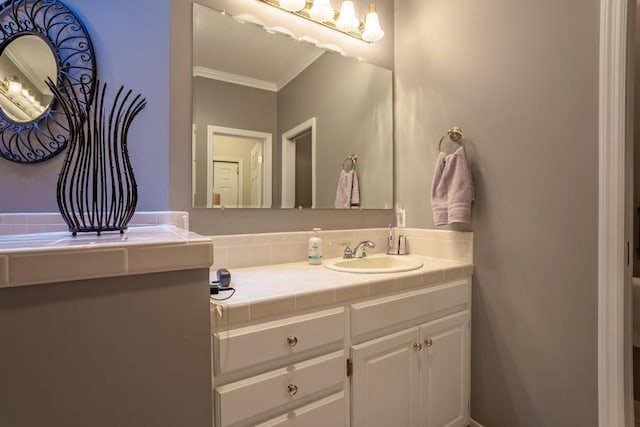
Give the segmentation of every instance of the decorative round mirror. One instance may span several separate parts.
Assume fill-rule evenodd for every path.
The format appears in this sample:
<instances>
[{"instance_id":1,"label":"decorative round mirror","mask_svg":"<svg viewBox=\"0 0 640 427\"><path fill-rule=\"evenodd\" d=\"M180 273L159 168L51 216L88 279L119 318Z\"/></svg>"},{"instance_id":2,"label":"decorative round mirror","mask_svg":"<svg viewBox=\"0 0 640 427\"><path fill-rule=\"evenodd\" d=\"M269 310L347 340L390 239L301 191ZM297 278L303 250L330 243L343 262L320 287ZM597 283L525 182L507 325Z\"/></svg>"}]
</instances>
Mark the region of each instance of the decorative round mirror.
<instances>
[{"instance_id":1,"label":"decorative round mirror","mask_svg":"<svg viewBox=\"0 0 640 427\"><path fill-rule=\"evenodd\" d=\"M69 125L61 105L54 98L46 83L49 78L58 86L74 92L75 98L89 106L94 93L96 77L95 57L91 41L83 24L73 12L58 0L12 0L0 4L0 157L19 163L34 163L46 160L61 152L67 145L69 137Z\"/></svg>"}]
</instances>

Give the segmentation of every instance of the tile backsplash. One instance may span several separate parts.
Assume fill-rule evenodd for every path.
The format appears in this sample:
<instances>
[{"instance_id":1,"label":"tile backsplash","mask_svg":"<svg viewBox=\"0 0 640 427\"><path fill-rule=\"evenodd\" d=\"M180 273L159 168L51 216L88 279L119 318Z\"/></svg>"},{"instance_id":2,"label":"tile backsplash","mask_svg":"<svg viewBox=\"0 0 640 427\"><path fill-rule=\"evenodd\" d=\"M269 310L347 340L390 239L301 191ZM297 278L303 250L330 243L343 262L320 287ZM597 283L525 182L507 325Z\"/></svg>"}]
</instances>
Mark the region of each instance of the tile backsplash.
<instances>
[{"instance_id":1,"label":"tile backsplash","mask_svg":"<svg viewBox=\"0 0 640 427\"><path fill-rule=\"evenodd\" d=\"M306 261L308 240L313 232L307 232L290 232L211 236L213 243L214 262L211 268L214 272L219 268L236 268ZM473 232L409 228L395 228L394 235L402 234L406 236L409 253L470 263L473 263ZM341 257L345 248L339 244L348 241L353 249L361 240L370 240L377 244L375 248L367 249L368 253L373 254L387 252L388 228L372 228L370 229L328 230L319 231L319 235L323 241L323 257L327 259ZM0 213L0 235L69 231L59 213ZM129 227L167 224L189 230L188 212L176 211L164 211L160 212L136 212L129 224Z\"/></svg>"},{"instance_id":2,"label":"tile backsplash","mask_svg":"<svg viewBox=\"0 0 640 427\"><path fill-rule=\"evenodd\" d=\"M213 272L219 268L236 268L306 261L307 257L307 243L313 232L303 232L269 233L216 236L211 236L214 247L214 257ZM409 253L471 263L473 262L473 233L443 230L404 228L395 230L395 235L402 234L406 235ZM341 257L345 248L339 244L348 241L353 249L361 240L372 240L377 246L367 251L371 254L387 252L388 228L375 228L373 229L331 230L318 232L323 241L323 255L325 259Z\"/></svg>"},{"instance_id":3,"label":"tile backsplash","mask_svg":"<svg viewBox=\"0 0 640 427\"><path fill-rule=\"evenodd\" d=\"M22 234L35 233L68 231L68 227L60 214L56 212L50 213L0 213L0 235ZM174 211L168 211L164 212L136 212L129 223L129 227L136 226L154 225L167 224L174 225L181 228L188 229L188 212Z\"/></svg>"}]
</instances>

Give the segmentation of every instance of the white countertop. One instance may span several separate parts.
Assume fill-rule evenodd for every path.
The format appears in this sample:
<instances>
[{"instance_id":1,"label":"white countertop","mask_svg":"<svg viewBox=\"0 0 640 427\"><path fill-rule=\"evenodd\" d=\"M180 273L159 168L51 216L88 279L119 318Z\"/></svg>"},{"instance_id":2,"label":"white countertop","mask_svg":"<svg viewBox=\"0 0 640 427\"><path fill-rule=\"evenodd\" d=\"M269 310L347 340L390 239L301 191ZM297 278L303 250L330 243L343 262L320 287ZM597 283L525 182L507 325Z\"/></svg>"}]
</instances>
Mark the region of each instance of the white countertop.
<instances>
[{"instance_id":1,"label":"white countertop","mask_svg":"<svg viewBox=\"0 0 640 427\"><path fill-rule=\"evenodd\" d=\"M58 232L0 236L0 287L7 287L116 276L209 267L213 260L211 239L170 225L132 227L122 234L118 232L88 233L80 233L74 237L68 232Z\"/></svg>"},{"instance_id":2,"label":"white countertop","mask_svg":"<svg viewBox=\"0 0 640 427\"><path fill-rule=\"evenodd\" d=\"M230 291L222 292L211 297L212 329L226 327L269 317L289 314L314 308L321 308L374 296L381 296L399 291L414 289L447 280L471 276L473 272L473 264L439 258L409 255L424 262L421 268L406 272L369 274L340 272L328 269L322 265L311 265L306 262L290 263L246 268L228 269L231 273L231 285L236 291L228 300L214 300L225 298L230 295ZM212 271L212 280L216 279L216 272Z\"/></svg>"}]
</instances>

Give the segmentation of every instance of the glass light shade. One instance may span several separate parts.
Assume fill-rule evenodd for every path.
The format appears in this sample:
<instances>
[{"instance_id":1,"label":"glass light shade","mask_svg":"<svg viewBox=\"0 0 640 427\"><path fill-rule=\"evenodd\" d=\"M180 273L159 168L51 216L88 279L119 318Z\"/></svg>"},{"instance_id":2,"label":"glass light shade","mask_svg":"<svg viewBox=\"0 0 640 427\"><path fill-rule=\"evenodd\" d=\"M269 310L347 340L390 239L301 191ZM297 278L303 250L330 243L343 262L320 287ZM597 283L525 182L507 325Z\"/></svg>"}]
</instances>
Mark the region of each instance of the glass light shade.
<instances>
[{"instance_id":1,"label":"glass light shade","mask_svg":"<svg viewBox=\"0 0 640 427\"><path fill-rule=\"evenodd\" d=\"M23 88L22 91L22 96L26 98L27 98L31 95L30 94L28 90L29 89Z\"/></svg>"},{"instance_id":2,"label":"glass light shade","mask_svg":"<svg viewBox=\"0 0 640 427\"><path fill-rule=\"evenodd\" d=\"M22 92L22 86L20 82L13 80L15 81L9 81L8 84L8 93L12 95L20 95Z\"/></svg>"},{"instance_id":3,"label":"glass light shade","mask_svg":"<svg viewBox=\"0 0 640 427\"><path fill-rule=\"evenodd\" d=\"M346 32L351 32L357 30L360 24L360 20L356 17L355 12L353 1L347 0L342 2L340 11L339 16L336 22L336 27L340 30Z\"/></svg>"},{"instance_id":4,"label":"glass light shade","mask_svg":"<svg viewBox=\"0 0 640 427\"><path fill-rule=\"evenodd\" d=\"M362 35L362 39L368 42L374 42L379 40L384 37L384 31L381 29L378 15L374 4L369 5L369 10L366 16L364 29Z\"/></svg>"},{"instance_id":5,"label":"glass light shade","mask_svg":"<svg viewBox=\"0 0 640 427\"><path fill-rule=\"evenodd\" d=\"M305 9L304 8L306 4L306 0L279 0L279 3L282 8L288 11L293 12L299 11L303 9Z\"/></svg>"},{"instance_id":6,"label":"glass light shade","mask_svg":"<svg viewBox=\"0 0 640 427\"><path fill-rule=\"evenodd\" d=\"M329 0L315 0L312 7L309 12L310 17L314 20L321 22L325 22L330 20L334 18L335 12L331 5Z\"/></svg>"}]
</instances>

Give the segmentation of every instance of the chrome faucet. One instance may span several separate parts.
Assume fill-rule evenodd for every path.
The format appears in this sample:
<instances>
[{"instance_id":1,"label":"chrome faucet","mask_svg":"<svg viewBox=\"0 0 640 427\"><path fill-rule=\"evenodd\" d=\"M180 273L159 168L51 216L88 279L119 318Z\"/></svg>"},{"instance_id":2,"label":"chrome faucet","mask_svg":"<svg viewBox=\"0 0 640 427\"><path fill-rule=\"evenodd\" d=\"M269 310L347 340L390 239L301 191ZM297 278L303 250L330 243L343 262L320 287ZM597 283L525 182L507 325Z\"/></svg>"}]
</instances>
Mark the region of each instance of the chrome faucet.
<instances>
[{"instance_id":1,"label":"chrome faucet","mask_svg":"<svg viewBox=\"0 0 640 427\"><path fill-rule=\"evenodd\" d=\"M365 240L358 243L353 250L353 256L356 258L363 258L367 256L366 251L367 247L371 248L375 248L375 243L369 240ZM358 254L358 250L362 247L361 255L359 257Z\"/></svg>"}]
</instances>

